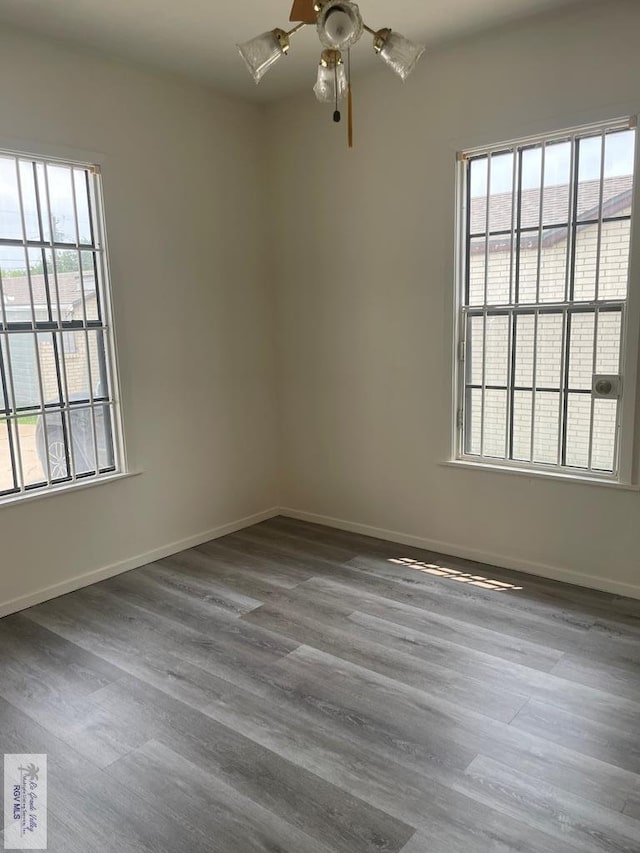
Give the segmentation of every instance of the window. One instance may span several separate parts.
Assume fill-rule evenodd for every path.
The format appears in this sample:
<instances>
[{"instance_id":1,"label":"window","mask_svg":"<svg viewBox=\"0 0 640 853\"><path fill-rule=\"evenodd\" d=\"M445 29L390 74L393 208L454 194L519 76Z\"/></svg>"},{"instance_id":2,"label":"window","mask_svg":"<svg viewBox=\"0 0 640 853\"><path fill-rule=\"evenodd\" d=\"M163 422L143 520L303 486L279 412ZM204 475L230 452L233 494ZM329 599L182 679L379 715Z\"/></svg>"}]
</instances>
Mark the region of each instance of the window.
<instances>
[{"instance_id":1,"label":"window","mask_svg":"<svg viewBox=\"0 0 640 853\"><path fill-rule=\"evenodd\" d=\"M624 403L622 374L627 346L629 268L636 132L628 122L470 152L461 156L461 246L458 325L460 346L457 373L457 458L509 467L534 468L592 478L624 479L620 466L620 430Z\"/></svg>"},{"instance_id":2,"label":"window","mask_svg":"<svg viewBox=\"0 0 640 853\"><path fill-rule=\"evenodd\" d=\"M0 500L7 500L36 491L99 478L121 471L122 459L118 411L116 403L112 331L101 212L100 179L97 168L84 164L47 160L10 152L0 152Z\"/></svg>"}]
</instances>

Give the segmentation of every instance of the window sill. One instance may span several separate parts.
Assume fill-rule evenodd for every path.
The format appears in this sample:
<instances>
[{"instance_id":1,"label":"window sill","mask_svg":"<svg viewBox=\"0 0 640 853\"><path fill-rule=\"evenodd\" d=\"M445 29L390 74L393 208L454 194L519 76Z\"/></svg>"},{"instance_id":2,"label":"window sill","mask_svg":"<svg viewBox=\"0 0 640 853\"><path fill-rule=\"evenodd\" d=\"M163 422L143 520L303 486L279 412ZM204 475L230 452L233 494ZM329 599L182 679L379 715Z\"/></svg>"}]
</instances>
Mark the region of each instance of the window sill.
<instances>
[{"instance_id":1,"label":"window sill","mask_svg":"<svg viewBox=\"0 0 640 853\"><path fill-rule=\"evenodd\" d=\"M104 476L98 479L89 480L73 483L67 483L47 489L30 491L17 494L13 494L0 497L0 511L5 507L14 506L63 494L72 494L76 492L123 480L130 479L138 476L143 472L126 472Z\"/></svg>"},{"instance_id":2,"label":"window sill","mask_svg":"<svg viewBox=\"0 0 640 853\"><path fill-rule=\"evenodd\" d=\"M513 466L505 466L482 462L475 462L465 459L454 459L439 463L443 466L480 471L486 471L492 473L511 475L521 477L560 481L574 485L581 484L635 492L640 492L640 485L629 484L602 478L585 476Z\"/></svg>"}]
</instances>

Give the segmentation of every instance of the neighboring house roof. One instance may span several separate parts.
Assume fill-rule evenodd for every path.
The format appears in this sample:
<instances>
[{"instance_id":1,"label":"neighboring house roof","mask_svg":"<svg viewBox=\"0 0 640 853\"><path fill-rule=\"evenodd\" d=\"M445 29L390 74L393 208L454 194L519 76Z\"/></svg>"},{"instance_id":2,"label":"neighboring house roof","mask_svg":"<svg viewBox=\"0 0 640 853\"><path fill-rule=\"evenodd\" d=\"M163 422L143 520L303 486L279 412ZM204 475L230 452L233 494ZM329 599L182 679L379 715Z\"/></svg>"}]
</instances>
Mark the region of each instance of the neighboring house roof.
<instances>
[{"instance_id":1,"label":"neighboring house roof","mask_svg":"<svg viewBox=\"0 0 640 853\"><path fill-rule=\"evenodd\" d=\"M44 275L31 275L31 292L29 286L29 280L27 276L13 277L6 277L2 279L2 289L5 305L11 307L30 306L32 290L34 305L47 305L47 289ZM79 272L59 273L57 277L58 287L58 294L61 307L73 306L81 303L82 299L81 281ZM86 300L95 297L95 283L93 275L89 273L84 275L84 293ZM57 295L53 276L49 276L49 287L51 299L54 303Z\"/></svg>"},{"instance_id":2,"label":"neighboring house roof","mask_svg":"<svg viewBox=\"0 0 640 853\"><path fill-rule=\"evenodd\" d=\"M629 214L632 206L633 180L631 176L605 179L603 190L603 217L608 218ZM544 188L544 203L543 226L558 225L568 220L568 185ZM579 184L578 209L578 221L589 222L599 218L600 206L600 181L591 181ZM503 193L490 197L490 232L510 230L511 224L513 197L511 193ZM527 190L522 193L522 226L539 228L540 210L540 189ZM486 197L471 200L471 234L482 234L486 227ZM567 225L549 229L543 231L542 246L550 247L567 239ZM511 234L489 238L489 252L511 251ZM538 230L521 235L520 245L522 249L537 249L539 241ZM471 244L471 254L485 254L485 244L483 239L476 244ZM591 224L579 226L581 228L597 227Z\"/></svg>"},{"instance_id":3,"label":"neighboring house roof","mask_svg":"<svg viewBox=\"0 0 640 853\"><path fill-rule=\"evenodd\" d=\"M633 186L633 178L628 176L604 179L603 190L604 216L615 216L618 211L630 206ZM543 224L550 225L566 222L568 218L569 196L569 185L548 186L544 190L544 205ZM490 197L490 232L510 230L511 226L513 197L511 192L495 194ZM598 219L599 210L600 180L580 182L578 196L578 220ZM538 226L540 213L540 188L522 191L521 202L521 219L527 227ZM471 198L471 234L485 233L486 225L487 201L486 197Z\"/></svg>"}]
</instances>

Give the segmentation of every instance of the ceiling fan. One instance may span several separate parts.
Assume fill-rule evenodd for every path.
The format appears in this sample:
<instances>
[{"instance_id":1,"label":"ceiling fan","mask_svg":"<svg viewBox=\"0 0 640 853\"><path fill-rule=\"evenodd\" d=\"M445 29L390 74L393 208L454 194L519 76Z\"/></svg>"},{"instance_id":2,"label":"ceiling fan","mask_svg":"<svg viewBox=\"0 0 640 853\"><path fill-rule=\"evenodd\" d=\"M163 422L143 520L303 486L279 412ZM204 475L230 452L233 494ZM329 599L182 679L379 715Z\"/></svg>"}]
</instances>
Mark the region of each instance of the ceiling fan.
<instances>
[{"instance_id":1,"label":"ceiling fan","mask_svg":"<svg viewBox=\"0 0 640 853\"><path fill-rule=\"evenodd\" d=\"M340 101L347 99L349 116L348 129L349 147L353 147L353 103L351 81L351 47L359 41L365 31L373 36L373 50L388 66L405 81L425 51L425 46L414 43L389 28L374 30L365 24L357 4L351 0L294 0L289 20L297 25L289 30L275 28L237 47L257 85L273 65L290 51L290 37L306 26L315 26L322 48L317 80L314 91L319 102L334 104L334 121L341 122ZM346 51L347 57L346 69L343 56Z\"/></svg>"}]
</instances>

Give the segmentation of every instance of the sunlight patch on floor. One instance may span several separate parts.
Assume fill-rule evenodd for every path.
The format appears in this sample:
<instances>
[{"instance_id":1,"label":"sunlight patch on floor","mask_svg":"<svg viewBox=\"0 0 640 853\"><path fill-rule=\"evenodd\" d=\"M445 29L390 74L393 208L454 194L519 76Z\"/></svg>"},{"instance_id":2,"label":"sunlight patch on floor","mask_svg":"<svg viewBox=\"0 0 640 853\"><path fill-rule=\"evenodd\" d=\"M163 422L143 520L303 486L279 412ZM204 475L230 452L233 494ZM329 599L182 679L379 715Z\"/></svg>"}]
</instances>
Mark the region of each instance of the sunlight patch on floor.
<instances>
[{"instance_id":1,"label":"sunlight patch on floor","mask_svg":"<svg viewBox=\"0 0 640 853\"><path fill-rule=\"evenodd\" d=\"M466 573L459 570L430 563L423 562L409 558L391 558L389 562L419 571L428 574L494 591L515 591L524 589L522 587L474 574Z\"/></svg>"}]
</instances>

